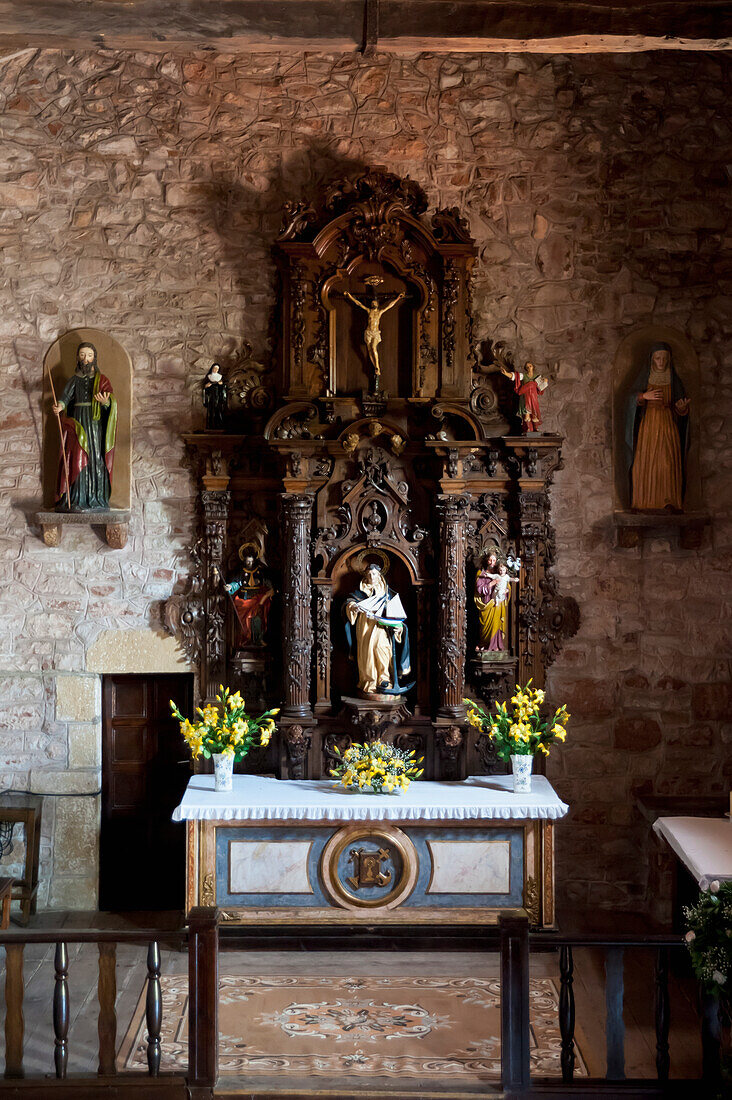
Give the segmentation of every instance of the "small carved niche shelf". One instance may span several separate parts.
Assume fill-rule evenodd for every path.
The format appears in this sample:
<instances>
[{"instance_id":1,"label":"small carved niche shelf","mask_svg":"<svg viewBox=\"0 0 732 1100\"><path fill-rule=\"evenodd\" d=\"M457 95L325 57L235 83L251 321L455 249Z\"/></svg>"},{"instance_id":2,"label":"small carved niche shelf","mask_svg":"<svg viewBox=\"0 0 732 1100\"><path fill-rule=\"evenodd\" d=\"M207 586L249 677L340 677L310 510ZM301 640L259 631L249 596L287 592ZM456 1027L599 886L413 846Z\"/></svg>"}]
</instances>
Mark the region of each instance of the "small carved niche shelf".
<instances>
[{"instance_id":1,"label":"small carved niche shelf","mask_svg":"<svg viewBox=\"0 0 732 1100\"><path fill-rule=\"evenodd\" d=\"M68 513L52 511L42 511L35 514L36 521L41 527L43 542L50 547L56 547L60 545L65 526L104 526L105 542L113 549L121 549L125 547L128 537L128 528L131 512L124 510L110 510L101 512Z\"/></svg>"}]
</instances>

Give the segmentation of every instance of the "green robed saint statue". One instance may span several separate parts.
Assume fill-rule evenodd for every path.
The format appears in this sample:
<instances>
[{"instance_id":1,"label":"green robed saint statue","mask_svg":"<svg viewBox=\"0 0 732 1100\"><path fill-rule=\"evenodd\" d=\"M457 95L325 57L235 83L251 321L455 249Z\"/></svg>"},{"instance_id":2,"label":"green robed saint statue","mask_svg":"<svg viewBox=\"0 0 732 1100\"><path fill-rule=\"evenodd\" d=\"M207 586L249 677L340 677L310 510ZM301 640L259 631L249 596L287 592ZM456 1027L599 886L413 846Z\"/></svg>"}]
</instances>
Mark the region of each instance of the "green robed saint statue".
<instances>
[{"instance_id":1,"label":"green robed saint statue","mask_svg":"<svg viewBox=\"0 0 732 1100\"><path fill-rule=\"evenodd\" d=\"M98 370L96 347L88 342L82 342L77 349L77 365L74 375L70 378L53 410L59 417L62 453L60 458L56 496L56 510L77 512L107 510L109 506L117 422L117 403L110 381Z\"/></svg>"}]
</instances>

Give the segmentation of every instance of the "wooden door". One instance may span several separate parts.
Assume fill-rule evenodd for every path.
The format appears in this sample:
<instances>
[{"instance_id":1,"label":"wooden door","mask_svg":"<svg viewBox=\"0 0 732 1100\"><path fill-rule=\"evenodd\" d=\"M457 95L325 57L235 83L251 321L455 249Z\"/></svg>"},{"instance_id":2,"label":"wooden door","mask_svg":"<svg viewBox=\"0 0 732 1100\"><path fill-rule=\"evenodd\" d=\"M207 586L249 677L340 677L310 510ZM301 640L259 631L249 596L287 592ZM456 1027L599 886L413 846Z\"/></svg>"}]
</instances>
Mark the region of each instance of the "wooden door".
<instances>
[{"instance_id":1,"label":"wooden door","mask_svg":"<svg viewBox=\"0 0 732 1100\"><path fill-rule=\"evenodd\" d=\"M192 713L193 677L189 674L154 674L150 675L107 675L103 681L102 814L100 852L100 909L115 910L181 909L184 904L185 872L185 825L171 821L171 814L181 798L190 775L189 752L181 737L177 723L171 719L169 700L174 699L184 714Z\"/></svg>"}]
</instances>

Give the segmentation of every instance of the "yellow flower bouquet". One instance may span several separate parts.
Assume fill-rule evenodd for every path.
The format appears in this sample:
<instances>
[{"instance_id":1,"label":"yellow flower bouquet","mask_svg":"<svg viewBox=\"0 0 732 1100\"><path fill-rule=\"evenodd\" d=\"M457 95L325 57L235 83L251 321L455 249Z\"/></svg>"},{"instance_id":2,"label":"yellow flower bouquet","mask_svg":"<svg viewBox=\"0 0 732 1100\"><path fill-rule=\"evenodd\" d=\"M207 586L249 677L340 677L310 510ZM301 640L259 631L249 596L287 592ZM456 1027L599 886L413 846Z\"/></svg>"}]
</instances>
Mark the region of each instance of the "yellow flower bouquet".
<instances>
[{"instance_id":1,"label":"yellow flower bouquet","mask_svg":"<svg viewBox=\"0 0 732 1100\"><path fill-rule=\"evenodd\" d=\"M188 745L194 760L201 756L214 759L218 783L218 766L220 762L227 763L231 766L245 757L253 747L262 747L268 745L275 727L274 717L279 713L279 708L269 710L257 718L251 718L246 712L246 705L239 692L232 693L221 684L215 702L197 709L198 718L191 721L182 715L174 701L170 700L172 715L179 721L181 733Z\"/></svg>"},{"instance_id":2,"label":"yellow flower bouquet","mask_svg":"<svg viewBox=\"0 0 732 1100\"><path fill-rule=\"evenodd\" d=\"M540 689L532 689L530 680L525 689L517 686L509 703L496 703L496 714L489 714L477 703L469 699L463 699L468 706L467 719L474 728L485 730L493 742L499 759L508 762L512 756L533 756L538 753L548 755L551 746L557 742L564 742L566 735L566 726L570 717L565 704L558 708L551 720L542 718L541 707L545 699L545 692Z\"/></svg>"},{"instance_id":3,"label":"yellow flower bouquet","mask_svg":"<svg viewBox=\"0 0 732 1100\"><path fill-rule=\"evenodd\" d=\"M341 755L336 745L334 752L342 759L330 773L333 777L337 778L344 787L370 791L374 793L400 793L408 788L411 781L420 777L424 771L419 766L424 758L415 759L414 751L402 750L378 740L366 744L354 743Z\"/></svg>"}]
</instances>

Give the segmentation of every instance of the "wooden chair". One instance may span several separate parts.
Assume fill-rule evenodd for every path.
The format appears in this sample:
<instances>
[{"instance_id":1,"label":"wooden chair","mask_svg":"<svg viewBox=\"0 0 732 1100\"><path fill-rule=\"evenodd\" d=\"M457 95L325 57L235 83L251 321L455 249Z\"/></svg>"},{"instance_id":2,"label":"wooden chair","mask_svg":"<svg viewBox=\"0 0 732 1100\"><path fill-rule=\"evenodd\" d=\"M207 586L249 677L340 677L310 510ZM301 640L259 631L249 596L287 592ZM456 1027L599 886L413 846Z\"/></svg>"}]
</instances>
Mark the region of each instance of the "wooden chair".
<instances>
[{"instance_id":1,"label":"wooden chair","mask_svg":"<svg viewBox=\"0 0 732 1100\"><path fill-rule=\"evenodd\" d=\"M10 920L10 912L11 896L13 884L13 879L9 877L4 877L0 876L0 901L2 905L2 915L0 921L0 929L8 929Z\"/></svg>"}]
</instances>

